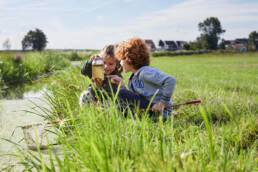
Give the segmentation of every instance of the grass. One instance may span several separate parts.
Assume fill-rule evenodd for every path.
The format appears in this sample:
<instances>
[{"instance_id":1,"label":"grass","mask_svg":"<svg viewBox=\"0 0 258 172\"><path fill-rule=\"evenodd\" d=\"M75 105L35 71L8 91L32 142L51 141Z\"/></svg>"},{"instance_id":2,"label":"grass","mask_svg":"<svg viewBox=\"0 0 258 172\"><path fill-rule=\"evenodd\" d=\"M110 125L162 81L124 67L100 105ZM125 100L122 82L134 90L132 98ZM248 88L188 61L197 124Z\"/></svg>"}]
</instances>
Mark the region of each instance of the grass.
<instances>
[{"instance_id":1,"label":"grass","mask_svg":"<svg viewBox=\"0 0 258 172\"><path fill-rule=\"evenodd\" d=\"M2 52L0 55L1 56L0 61L0 87L5 89L9 87L8 92L10 92L11 88L15 88L19 87L19 88L23 89L25 83L30 83L40 77L44 77L52 73L57 70L61 70L70 65L70 61L63 57L57 54L49 52L44 52L38 53L40 52L18 53L16 54L12 52L5 52L7 53ZM9 93L5 92L1 93L2 89L1 88L0 96Z\"/></svg>"},{"instance_id":2,"label":"grass","mask_svg":"<svg viewBox=\"0 0 258 172\"><path fill-rule=\"evenodd\" d=\"M50 120L71 119L57 131L61 145L62 155L57 155L54 150L49 147L49 159L41 158L40 149L37 157L24 152L19 154L24 164L24 169L28 171L32 168L38 171L153 171L257 171L257 136L258 132L257 105L258 99L257 95L258 85L257 75L258 71L258 53L250 53L250 54L182 56L178 57L161 57L152 59L152 65L177 78L177 83L173 98L174 103L197 99L202 99L202 106L188 105L174 110L171 120L164 122L160 120L156 122L144 115L140 118L130 115L126 119L117 109L115 103L111 101L110 107L100 111L96 106L87 106L79 108L78 101L81 91L87 88L90 81L80 74L80 67L72 67L64 71L56 73L51 79L48 89L52 91L47 100L52 106L52 113L45 117ZM127 73L124 77L129 78Z\"/></svg>"}]
</instances>

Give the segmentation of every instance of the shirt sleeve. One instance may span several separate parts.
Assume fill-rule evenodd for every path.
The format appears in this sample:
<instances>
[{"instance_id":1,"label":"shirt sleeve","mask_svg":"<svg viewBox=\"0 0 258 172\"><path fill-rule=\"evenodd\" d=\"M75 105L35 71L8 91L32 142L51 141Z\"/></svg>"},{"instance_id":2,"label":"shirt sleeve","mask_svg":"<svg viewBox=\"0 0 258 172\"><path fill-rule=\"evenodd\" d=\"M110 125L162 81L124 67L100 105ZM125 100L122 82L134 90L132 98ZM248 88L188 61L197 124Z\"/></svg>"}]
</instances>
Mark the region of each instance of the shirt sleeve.
<instances>
[{"instance_id":1,"label":"shirt sleeve","mask_svg":"<svg viewBox=\"0 0 258 172\"><path fill-rule=\"evenodd\" d=\"M145 82L151 83L151 84L155 85L162 90L161 101L166 104L169 104L171 98L175 88L176 82L176 78L172 76L158 70L150 70L146 71L143 71L143 74L142 72L141 77L144 81Z\"/></svg>"},{"instance_id":2,"label":"shirt sleeve","mask_svg":"<svg viewBox=\"0 0 258 172\"><path fill-rule=\"evenodd\" d=\"M87 60L85 64L83 66L81 70L81 74L82 74L89 77L90 79L92 76L92 61L91 60Z\"/></svg>"}]
</instances>

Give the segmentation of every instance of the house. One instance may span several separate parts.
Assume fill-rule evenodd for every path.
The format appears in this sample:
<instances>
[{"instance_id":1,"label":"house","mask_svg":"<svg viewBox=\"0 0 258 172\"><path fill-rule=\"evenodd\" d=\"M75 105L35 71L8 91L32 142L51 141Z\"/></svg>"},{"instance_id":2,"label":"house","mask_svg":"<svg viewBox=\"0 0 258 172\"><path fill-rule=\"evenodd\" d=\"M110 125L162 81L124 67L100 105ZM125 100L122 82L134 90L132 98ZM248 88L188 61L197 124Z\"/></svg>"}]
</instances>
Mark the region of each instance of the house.
<instances>
[{"instance_id":1,"label":"house","mask_svg":"<svg viewBox=\"0 0 258 172\"><path fill-rule=\"evenodd\" d=\"M176 41L177 47L177 49L182 50L184 48L184 44L186 44L186 42L184 41Z\"/></svg>"},{"instance_id":2,"label":"house","mask_svg":"<svg viewBox=\"0 0 258 172\"><path fill-rule=\"evenodd\" d=\"M235 44L235 41L233 40L225 40L225 48L228 49L232 48L232 50Z\"/></svg>"},{"instance_id":3,"label":"house","mask_svg":"<svg viewBox=\"0 0 258 172\"><path fill-rule=\"evenodd\" d=\"M248 39L244 38L237 38L239 39L231 40L225 40L225 48L228 49L234 49L234 50L243 52L247 51L248 43Z\"/></svg>"},{"instance_id":4,"label":"house","mask_svg":"<svg viewBox=\"0 0 258 172\"><path fill-rule=\"evenodd\" d=\"M178 47L175 41L164 41L164 50L177 50L178 48Z\"/></svg>"},{"instance_id":5,"label":"house","mask_svg":"<svg viewBox=\"0 0 258 172\"><path fill-rule=\"evenodd\" d=\"M244 38L239 38L235 39L236 44L237 43L241 43L247 45L248 45L248 39Z\"/></svg>"},{"instance_id":6,"label":"house","mask_svg":"<svg viewBox=\"0 0 258 172\"><path fill-rule=\"evenodd\" d=\"M156 47L153 41L154 40L145 40L145 41L147 45L150 50L151 51L155 51L156 49Z\"/></svg>"}]
</instances>

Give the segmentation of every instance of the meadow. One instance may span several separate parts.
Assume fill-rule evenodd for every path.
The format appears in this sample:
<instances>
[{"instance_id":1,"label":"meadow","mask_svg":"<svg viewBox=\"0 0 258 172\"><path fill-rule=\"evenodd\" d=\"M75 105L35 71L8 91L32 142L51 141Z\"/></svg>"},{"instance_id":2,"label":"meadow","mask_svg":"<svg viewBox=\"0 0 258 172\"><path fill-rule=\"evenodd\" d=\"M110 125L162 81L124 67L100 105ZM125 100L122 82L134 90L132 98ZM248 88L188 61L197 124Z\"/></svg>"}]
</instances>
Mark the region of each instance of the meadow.
<instances>
[{"instance_id":1,"label":"meadow","mask_svg":"<svg viewBox=\"0 0 258 172\"><path fill-rule=\"evenodd\" d=\"M199 99L203 102L199 105L186 105L174 109L171 119L164 122L159 118L149 118L145 113L129 114L126 118L117 110L115 101L110 100L111 104L108 108L100 109L95 106L85 106L80 108L78 103L80 94L89 85L90 80L80 74L80 66L72 66L62 71L57 72L46 81L50 92L46 98L51 107L51 111L42 109L45 113L40 113L49 121L64 120L69 120L61 126L57 126L56 131L62 154L58 154L51 145L48 149L48 158L43 158L42 152L39 148L36 154L18 147L15 155L19 157L25 171L29 171L33 169L37 171L166 171L258 171L257 145L258 125L258 74L258 53L245 53L243 54L208 54L189 56L165 57L153 57L151 65L159 68L164 72L177 78L177 84L172 98L174 103L184 102ZM128 73L123 78L128 78Z\"/></svg>"}]
</instances>

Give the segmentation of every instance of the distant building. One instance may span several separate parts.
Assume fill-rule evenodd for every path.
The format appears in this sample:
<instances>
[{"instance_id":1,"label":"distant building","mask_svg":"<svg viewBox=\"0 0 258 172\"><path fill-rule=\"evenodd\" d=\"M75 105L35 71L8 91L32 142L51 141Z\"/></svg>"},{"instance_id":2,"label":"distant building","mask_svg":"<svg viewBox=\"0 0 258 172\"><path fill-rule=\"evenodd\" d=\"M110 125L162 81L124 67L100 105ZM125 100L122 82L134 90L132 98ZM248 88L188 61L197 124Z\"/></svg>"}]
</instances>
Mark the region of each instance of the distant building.
<instances>
[{"instance_id":1,"label":"distant building","mask_svg":"<svg viewBox=\"0 0 258 172\"><path fill-rule=\"evenodd\" d=\"M178 50L182 50L184 48L184 44L188 43L184 41L176 41L177 47Z\"/></svg>"},{"instance_id":2,"label":"distant building","mask_svg":"<svg viewBox=\"0 0 258 172\"><path fill-rule=\"evenodd\" d=\"M164 50L177 50L178 49L177 45L175 41L164 41Z\"/></svg>"},{"instance_id":3,"label":"distant building","mask_svg":"<svg viewBox=\"0 0 258 172\"><path fill-rule=\"evenodd\" d=\"M247 51L248 43L248 39L244 38L237 38L239 39L231 40L225 40L225 48L228 49L234 49L234 50L243 52Z\"/></svg>"},{"instance_id":4,"label":"distant building","mask_svg":"<svg viewBox=\"0 0 258 172\"><path fill-rule=\"evenodd\" d=\"M145 41L147 45L150 50L151 51L155 51L156 49L156 47L153 41L154 40L145 40Z\"/></svg>"}]
</instances>

